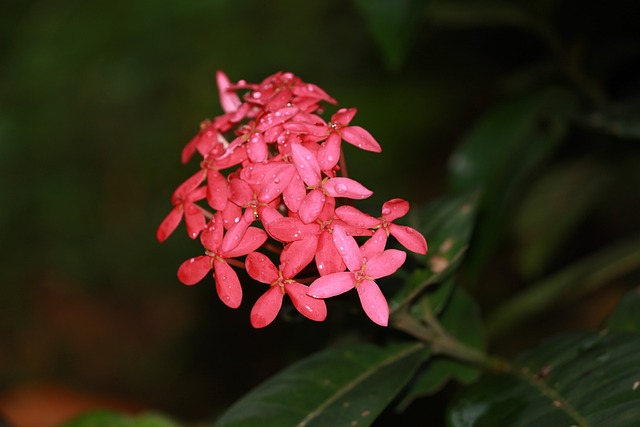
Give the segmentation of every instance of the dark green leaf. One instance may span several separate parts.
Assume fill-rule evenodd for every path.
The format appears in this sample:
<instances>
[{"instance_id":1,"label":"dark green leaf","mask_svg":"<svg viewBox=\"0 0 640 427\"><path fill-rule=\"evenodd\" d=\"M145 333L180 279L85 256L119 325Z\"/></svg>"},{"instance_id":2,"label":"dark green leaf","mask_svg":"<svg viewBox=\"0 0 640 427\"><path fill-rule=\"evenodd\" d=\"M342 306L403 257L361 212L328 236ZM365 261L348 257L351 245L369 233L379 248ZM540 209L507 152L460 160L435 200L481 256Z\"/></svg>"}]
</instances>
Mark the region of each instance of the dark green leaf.
<instances>
[{"instance_id":1,"label":"dark green leaf","mask_svg":"<svg viewBox=\"0 0 640 427\"><path fill-rule=\"evenodd\" d=\"M426 0L356 0L356 4L367 22L374 37L381 48L385 57L387 64L390 68L397 68L401 66L405 59L415 35L423 18L423 9Z\"/></svg>"},{"instance_id":2,"label":"dark green leaf","mask_svg":"<svg viewBox=\"0 0 640 427\"><path fill-rule=\"evenodd\" d=\"M413 213L418 217L416 228L426 237L429 247L429 251L426 257L427 268L414 271L398 292L390 301L390 308L392 313L413 299L428 286L441 281L457 268L467 248L474 224L476 205L478 198L476 193L470 193L454 198L442 199L432 203L423 209L414 209Z\"/></svg>"},{"instance_id":3,"label":"dark green leaf","mask_svg":"<svg viewBox=\"0 0 640 427\"><path fill-rule=\"evenodd\" d=\"M606 327L612 330L633 332L640 333L640 288L637 288L627 293L619 303L615 310L609 318Z\"/></svg>"},{"instance_id":4,"label":"dark green leaf","mask_svg":"<svg viewBox=\"0 0 640 427\"><path fill-rule=\"evenodd\" d=\"M495 2L491 3L483 2L460 2L446 0L442 1L431 1L426 8L426 14L429 21L441 26L456 27L473 27L502 25L507 26L525 26L529 24L529 19L522 9L516 4L504 2Z\"/></svg>"},{"instance_id":5,"label":"dark green leaf","mask_svg":"<svg viewBox=\"0 0 640 427\"><path fill-rule=\"evenodd\" d=\"M592 113L583 120L584 124L590 127L617 137L623 138L640 139L640 105L630 105L611 108L607 110Z\"/></svg>"},{"instance_id":6,"label":"dark green leaf","mask_svg":"<svg viewBox=\"0 0 640 427\"><path fill-rule=\"evenodd\" d=\"M136 416L130 416L115 412L99 410L89 412L79 416L64 424L64 427L176 427L179 425L165 417L158 414L150 413L141 414Z\"/></svg>"},{"instance_id":7,"label":"dark green leaf","mask_svg":"<svg viewBox=\"0 0 640 427\"><path fill-rule=\"evenodd\" d=\"M408 392L398 406L398 410L404 410L415 398L436 393L451 380L455 380L462 384L468 384L476 380L480 374L479 368L447 358L436 357L430 359L425 368L419 375ZM465 344L477 349L483 349L485 345L484 332L479 312L475 303L465 291L457 287L453 287L453 292L440 319L442 326L452 335ZM431 294L427 294L424 298L428 298ZM419 316L419 312L414 314Z\"/></svg>"},{"instance_id":8,"label":"dark green leaf","mask_svg":"<svg viewBox=\"0 0 640 427\"><path fill-rule=\"evenodd\" d=\"M526 277L533 277L544 269L568 236L574 230L597 203L610 178L606 170L591 160L582 159L555 168L545 173L537 182L516 211L514 222L515 232L520 242L518 255L521 273Z\"/></svg>"},{"instance_id":9,"label":"dark green leaf","mask_svg":"<svg viewBox=\"0 0 640 427\"><path fill-rule=\"evenodd\" d=\"M589 332L560 336L523 356L511 373L488 375L465 390L448 413L450 427L493 426L526 427L551 426L605 426L628 427L637 426L640 418L640 338L638 334L618 332L603 333Z\"/></svg>"},{"instance_id":10,"label":"dark green leaf","mask_svg":"<svg viewBox=\"0 0 640 427\"><path fill-rule=\"evenodd\" d=\"M421 363L429 357L429 353L421 343L391 345L385 348L366 345L326 350L292 366L263 383L235 404L216 422L215 427L271 427L290 426L307 427L351 425L368 426L407 383Z\"/></svg>"},{"instance_id":11,"label":"dark green leaf","mask_svg":"<svg viewBox=\"0 0 640 427\"><path fill-rule=\"evenodd\" d=\"M510 299L492 313L487 322L489 334L493 336L501 334L536 314L557 304L559 300L566 297L577 298L586 294L608 283L617 278L638 270L640 266L640 237L636 237L612 244L564 268L558 272L536 283Z\"/></svg>"},{"instance_id":12,"label":"dark green leaf","mask_svg":"<svg viewBox=\"0 0 640 427\"><path fill-rule=\"evenodd\" d=\"M496 244L504 233L507 216L507 211L522 194L528 177L558 146L564 135L569 117L575 107L575 100L572 94L557 88L549 88L535 93L508 100L497 106L482 117L466 136L459 147L452 155L450 165L450 187L455 192L465 192L482 188L483 195L480 204L482 223L474 240L473 258L470 269L474 273L485 264L486 259L491 255Z\"/></svg>"}]
</instances>

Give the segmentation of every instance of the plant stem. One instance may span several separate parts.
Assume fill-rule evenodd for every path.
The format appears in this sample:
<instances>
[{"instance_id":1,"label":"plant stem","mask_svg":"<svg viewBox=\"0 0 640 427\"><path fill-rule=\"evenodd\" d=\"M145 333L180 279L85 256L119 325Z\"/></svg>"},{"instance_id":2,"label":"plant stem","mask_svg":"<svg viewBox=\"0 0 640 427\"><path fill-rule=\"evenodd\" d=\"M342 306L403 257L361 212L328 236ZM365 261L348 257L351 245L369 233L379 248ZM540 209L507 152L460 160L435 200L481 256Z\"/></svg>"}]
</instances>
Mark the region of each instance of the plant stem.
<instances>
[{"instance_id":1,"label":"plant stem","mask_svg":"<svg viewBox=\"0 0 640 427\"><path fill-rule=\"evenodd\" d=\"M512 370L510 363L467 345L445 331L438 322L438 328L431 326L427 326L419 322L406 312L402 312L392 318L392 326L430 345L434 354L438 354L446 356L495 372L503 372Z\"/></svg>"}]
</instances>

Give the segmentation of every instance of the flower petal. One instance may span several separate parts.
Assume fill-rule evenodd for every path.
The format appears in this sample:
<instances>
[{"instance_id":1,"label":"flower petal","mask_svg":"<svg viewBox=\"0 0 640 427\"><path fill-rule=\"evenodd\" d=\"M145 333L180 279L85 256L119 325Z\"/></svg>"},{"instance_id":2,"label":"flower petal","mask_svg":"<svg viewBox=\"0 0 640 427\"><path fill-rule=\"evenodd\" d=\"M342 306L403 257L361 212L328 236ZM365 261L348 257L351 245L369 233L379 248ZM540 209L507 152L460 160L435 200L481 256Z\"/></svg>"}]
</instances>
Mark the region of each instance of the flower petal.
<instances>
[{"instance_id":1,"label":"flower petal","mask_svg":"<svg viewBox=\"0 0 640 427\"><path fill-rule=\"evenodd\" d=\"M345 141L355 146L364 150L378 153L382 151L381 147L369 132L360 126L349 126L341 129L342 137Z\"/></svg>"},{"instance_id":2,"label":"flower petal","mask_svg":"<svg viewBox=\"0 0 640 427\"><path fill-rule=\"evenodd\" d=\"M323 143L322 143L318 152L318 163L322 171L330 171L336 166L340 158L341 142L341 138L339 134L332 132Z\"/></svg>"},{"instance_id":3,"label":"flower petal","mask_svg":"<svg viewBox=\"0 0 640 427\"><path fill-rule=\"evenodd\" d=\"M264 254L257 252L252 252L247 255L245 262L246 271L253 279L262 283L270 284L278 280L279 276L278 270L270 259Z\"/></svg>"},{"instance_id":4,"label":"flower petal","mask_svg":"<svg viewBox=\"0 0 640 427\"><path fill-rule=\"evenodd\" d=\"M356 281L354 273L348 272L339 272L323 276L317 279L309 286L308 295L315 298L329 298L346 292L354 288Z\"/></svg>"},{"instance_id":5,"label":"flower petal","mask_svg":"<svg viewBox=\"0 0 640 427\"><path fill-rule=\"evenodd\" d=\"M264 244L268 237L265 231L255 227L249 227L246 231L240 243L233 249L223 254L225 258L234 258L242 256L256 250Z\"/></svg>"},{"instance_id":6,"label":"flower petal","mask_svg":"<svg viewBox=\"0 0 640 427\"><path fill-rule=\"evenodd\" d=\"M381 326L387 326L389 317L389 309L387 301L376 283L368 280L364 280L358 285L357 290L363 309L369 318L375 323Z\"/></svg>"},{"instance_id":7,"label":"flower petal","mask_svg":"<svg viewBox=\"0 0 640 427\"><path fill-rule=\"evenodd\" d=\"M281 263L280 268L285 279L292 279L303 269L313 261L317 246L317 236L309 236L301 240L295 241L286 245L281 254L280 259Z\"/></svg>"},{"instance_id":8,"label":"flower petal","mask_svg":"<svg viewBox=\"0 0 640 427\"><path fill-rule=\"evenodd\" d=\"M179 267L177 275L179 280L186 285L193 285L201 281L208 273L212 269L211 262L211 257L207 256L198 256L185 261Z\"/></svg>"},{"instance_id":9,"label":"flower petal","mask_svg":"<svg viewBox=\"0 0 640 427\"><path fill-rule=\"evenodd\" d=\"M331 122L337 123L343 126L347 126L351 121L357 112L357 108L340 108L336 113L331 116Z\"/></svg>"},{"instance_id":10,"label":"flower petal","mask_svg":"<svg viewBox=\"0 0 640 427\"><path fill-rule=\"evenodd\" d=\"M340 197L354 199L363 199L371 196L373 192L364 187L364 186L356 181L349 178L340 177L336 177L328 180L323 186L329 195L336 197Z\"/></svg>"},{"instance_id":11,"label":"flower petal","mask_svg":"<svg viewBox=\"0 0 640 427\"><path fill-rule=\"evenodd\" d=\"M171 211L163 220L159 226L156 232L156 237L159 242L165 241L175 230L179 224L183 214L183 209L182 204L174 207Z\"/></svg>"},{"instance_id":12,"label":"flower petal","mask_svg":"<svg viewBox=\"0 0 640 427\"><path fill-rule=\"evenodd\" d=\"M279 197L289 184L295 173L295 169L292 165L283 163L278 165L271 171L272 173L270 178L266 178L261 187L258 196L258 200L261 202L268 203Z\"/></svg>"},{"instance_id":13,"label":"flower petal","mask_svg":"<svg viewBox=\"0 0 640 427\"><path fill-rule=\"evenodd\" d=\"M394 249L389 249L374 257L368 261L364 271L366 275L375 279L393 274L403 265L406 259L406 253L402 251Z\"/></svg>"},{"instance_id":14,"label":"flower petal","mask_svg":"<svg viewBox=\"0 0 640 427\"><path fill-rule=\"evenodd\" d=\"M316 220L322 211L327 198L320 189L314 189L305 196L300 205L298 210L298 214L303 223L307 224Z\"/></svg>"},{"instance_id":15,"label":"flower petal","mask_svg":"<svg viewBox=\"0 0 640 427\"><path fill-rule=\"evenodd\" d=\"M258 298L251 311L250 318L251 325L255 328L262 328L272 323L275 319L282 306L283 294L280 286L273 286L262 295L262 296Z\"/></svg>"},{"instance_id":16,"label":"flower petal","mask_svg":"<svg viewBox=\"0 0 640 427\"><path fill-rule=\"evenodd\" d=\"M298 174L294 174L289 184L285 189L282 194L282 199L285 204L290 211L294 212L298 212L301 203L303 199L306 195L306 190L304 182Z\"/></svg>"},{"instance_id":17,"label":"flower petal","mask_svg":"<svg viewBox=\"0 0 640 427\"><path fill-rule=\"evenodd\" d=\"M332 235L328 232L324 231L319 235L318 242L317 251L315 255L316 266L319 273L322 276L338 272L343 272L346 267L333 241Z\"/></svg>"},{"instance_id":18,"label":"flower petal","mask_svg":"<svg viewBox=\"0 0 640 427\"><path fill-rule=\"evenodd\" d=\"M266 161L268 157L268 148L260 132L254 132L248 140L246 144L246 151L248 157L251 162L258 163Z\"/></svg>"},{"instance_id":19,"label":"flower petal","mask_svg":"<svg viewBox=\"0 0 640 427\"><path fill-rule=\"evenodd\" d=\"M319 231L319 226L317 223L305 224L298 218L290 217L283 217L270 223L267 230L272 237L282 242L290 242L302 239L311 235L317 235Z\"/></svg>"},{"instance_id":20,"label":"flower petal","mask_svg":"<svg viewBox=\"0 0 640 427\"><path fill-rule=\"evenodd\" d=\"M363 259L370 260L384 251L387 242L387 238L386 229L380 228L360 247Z\"/></svg>"},{"instance_id":21,"label":"flower petal","mask_svg":"<svg viewBox=\"0 0 640 427\"><path fill-rule=\"evenodd\" d=\"M315 187L319 185L321 181L320 167L317 159L314 153L300 144L293 144L291 147L291 151L292 159L298 173L306 184L311 187Z\"/></svg>"},{"instance_id":22,"label":"flower petal","mask_svg":"<svg viewBox=\"0 0 640 427\"><path fill-rule=\"evenodd\" d=\"M311 297L307 294L309 287L297 282L287 282L284 286L286 292L292 301L295 308L304 316L315 321L325 321L327 314L327 309L324 300Z\"/></svg>"},{"instance_id":23,"label":"flower petal","mask_svg":"<svg viewBox=\"0 0 640 427\"><path fill-rule=\"evenodd\" d=\"M374 217L370 215L364 213L354 207L346 205L338 207L335 211L335 215L340 219L350 225L360 228L373 228L377 226L381 223L380 219Z\"/></svg>"},{"instance_id":24,"label":"flower petal","mask_svg":"<svg viewBox=\"0 0 640 427\"><path fill-rule=\"evenodd\" d=\"M207 201L212 208L221 211L226 207L228 195L228 184L226 178L221 173L214 169L209 169L207 172Z\"/></svg>"},{"instance_id":25,"label":"flower petal","mask_svg":"<svg viewBox=\"0 0 640 427\"><path fill-rule=\"evenodd\" d=\"M236 273L227 263L214 258L214 278L215 278L217 294L223 303L231 308L237 308L241 304L242 296L242 289Z\"/></svg>"},{"instance_id":26,"label":"flower petal","mask_svg":"<svg viewBox=\"0 0 640 427\"><path fill-rule=\"evenodd\" d=\"M206 220L203 213L197 205L193 203L184 203L184 213L186 226L188 234L191 239L195 239L201 231L206 228Z\"/></svg>"},{"instance_id":27,"label":"flower petal","mask_svg":"<svg viewBox=\"0 0 640 427\"><path fill-rule=\"evenodd\" d=\"M359 270L362 266L362 255L359 247L355 239L351 236L346 234L345 228L336 225L333 229L333 241L336 248L348 269L354 272Z\"/></svg>"},{"instance_id":28,"label":"flower petal","mask_svg":"<svg viewBox=\"0 0 640 427\"><path fill-rule=\"evenodd\" d=\"M225 234L220 247L220 255L226 257L229 252L238 246L243 239L247 230L254 220L254 212L250 209L246 209L244 213L240 219L228 229L227 233Z\"/></svg>"},{"instance_id":29,"label":"flower petal","mask_svg":"<svg viewBox=\"0 0 640 427\"><path fill-rule=\"evenodd\" d=\"M218 84L219 96L221 105L225 113L229 113L234 112L238 109L241 104L241 100L235 92L229 89L231 85L230 81L224 72L220 71L217 71L216 76L217 86Z\"/></svg>"},{"instance_id":30,"label":"flower petal","mask_svg":"<svg viewBox=\"0 0 640 427\"><path fill-rule=\"evenodd\" d=\"M408 212L410 207L408 202L404 200L399 198L389 200L382 205L382 217L389 222L401 217L405 216Z\"/></svg>"},{"instance_id":31,"label":"flower petal","mask_svg":"<svg viewBox=\"0 0 640 427\"><path fill-rule=\"evenodd\" d=\"M425 237L419 232L411 227L392 224L389 227L390 233L396 238L401 245L410 250L419 254L426 254L428 249L427 243Z\"/></svg>"}]
</instances>

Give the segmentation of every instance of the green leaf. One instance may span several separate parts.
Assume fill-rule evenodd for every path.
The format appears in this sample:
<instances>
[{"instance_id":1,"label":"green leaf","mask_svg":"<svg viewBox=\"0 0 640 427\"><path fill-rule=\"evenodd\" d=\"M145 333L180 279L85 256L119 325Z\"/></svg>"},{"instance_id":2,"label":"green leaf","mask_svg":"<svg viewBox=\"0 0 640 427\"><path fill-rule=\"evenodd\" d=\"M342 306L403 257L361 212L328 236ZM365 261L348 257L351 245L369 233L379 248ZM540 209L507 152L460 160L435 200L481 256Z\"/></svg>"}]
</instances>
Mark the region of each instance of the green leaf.
<instances>
[{"instance_id":1,"label":"green leaf","mask_svg":"<svg viewBox=\"0 0 640 427\"><path fill-rule=\"evenodd\" d=\"M612 107L606 110L591 113L582 121L585 125L602 132L621 138L640 139L640 104L636 103L631 105L624 105Z\"/></svg>"},{"instance_id":2,"label":"green leaf","mask_svg":"<svg viewBox=\"0 0 640 427\"><path fill-rule=\"evenodd\" d=\"M470 269L474 273L485 265L505 231L508 210L521 195L531 174L559 145L565 134L568 120L576 106L574 95L564 90L552 87L505 101L487 113L469 132L451 157L449 182L451 190L458 193L481 189L482 195L479 211L483 221L474 240L473 258Z\"/></svg>"},{"instance_id":3,"label":"green leaf","mask_svg":"<svg viewBox=\"0 0 640 427\"><path fill-rule=\"evenodd\" d=\"M380 47L385 57L388 66L393 69L399 68L404 61L421 22L423 18L423 10L426 0L356 0L355 2L366 21L373 35Z\"/></svg>"},{"instance_id":4,"label":"green leaf","mask_svg":"<svg viewBox=\"0 0 640 427\"><path fill-rule=\"evenodd\" d=\"M555 255L565 240L596 205L610 181L610 177L607 171L590 159L581 159L554 168L542 175L519 206L514 216L514 226L516 235L519 241L518 262L523 276L532 277L541 272Z\"/></svg>"},{"instance_id":5,"label":"green leaf","mask_svg":"<svg viewBox=\"0 0 640 427\"><path fill-rule=\"evenodd\" d=\"M444 198L430 204L424 209L414 209L413 214L417 216L417 223L415 227L426 237L429 247L429 251L426 257L427 268L414 271L397 293L390 301L390 309L392 313L396 311L420 294L426 287L442 281L458 267L468 246L475 220L475 214L478 197L476 193L469 193L453 198Z\"/></svg>"},{"instance_id":6,"label":"green leaf","mask_svg":"<svg viewBox=\"0 0 640 427\"><path fill-rule=\"evenodd\" d=\"M348 425L369 426L411 378L420 364L429 357L429 352L421 343L395 345L384 348L370 345L362 345L326 350L291 366L256 388L236 403L215 423L214 427L274 427L287 426L308 427Z\"/></svg>"},{"instance_id":7,"label":"green leaf","mask_svg":"<svg viewBox=\"0 0 640 427\"><path fill-rule=\"evenodd\" d=\"M615 279L640 269L640 237L636 237L614 243L568 266L548 277L534 284L527 289L516 295L495 310L487 320L487 327L490 335L495 336L502 334L517 325L524 320L530 318L536 314L557 304L559 300L568 296L572 298L578 298L610 282Z\"/></svg>"},{"instance_id":8,"label":"green leaf","mask_svg":"<svg viewBox=\"0 0 640 427\"><path fill-rule=\"evenodd\" d=\"M442 389L449 381L454 380L462 384L468 384L476 380L480 374L479 368L452 359L441 357L432 357L417 377L410 389L399 404L397 408L401 411L417 398L435 393ZM484 349L485 345L484 331L478 308L474 301L462 288L452 287L453 292L439 320L446 331L464 344L480 350ZM431 294L427 294L424 298L428 299ZM414 315L420 315L416 311Z\"/></svg>"},{"instance_id":9,"label":"green leaf","mask_svg":"<svg viewBox=\"0 0 640 427\"><path fill-rule=\"evenodd\" d=\"M635 290L628 292L618 304L615 310L609 318L606 325L608 329L619 331L624 331L640 333L640 288L636 288Z\"/></svg>"},{"instance_id":10,"label":"green leaf","mask_svg":"<svg viewBox=\"0 0 640 427\"><path fill-rule=\"evenodd\" d=\"M529 19L522 9L516 4L504 2L494 2L490 3L484 2L460 2L446 0L442 1L431 1L426 8L426 15L429 21L441 26L454 27L474 27L495 26L499 25L520 27L529 25Z\"/></svg>"},{"instance_id":11,"label":"green leaf","mask_svg":"<svg viewBox=\"0 0 640 427\"><path fill-rule=\"evenodd\" d=\"M486 376L465 390L449 411L448 419L450 427L493 426L526 427L551 426L605 426L628 427L637 426L640 418L640 335L618 332L601 333L585 332L560 336L521 357L511 372Z\"/></svg>"},{"instance_id":12,"label":"green leaf","mask_svg":"<svg viewBox=\"0 0 640 427\"><path fill-rule=\"evenodd\" d=\"M63 427L177 427L178 425L173 421L159 414L153 413L146 413L135 416L130 416L120 413L102 410L98 410L85 413L64 424Z\"/></svg>"}]
</instances>

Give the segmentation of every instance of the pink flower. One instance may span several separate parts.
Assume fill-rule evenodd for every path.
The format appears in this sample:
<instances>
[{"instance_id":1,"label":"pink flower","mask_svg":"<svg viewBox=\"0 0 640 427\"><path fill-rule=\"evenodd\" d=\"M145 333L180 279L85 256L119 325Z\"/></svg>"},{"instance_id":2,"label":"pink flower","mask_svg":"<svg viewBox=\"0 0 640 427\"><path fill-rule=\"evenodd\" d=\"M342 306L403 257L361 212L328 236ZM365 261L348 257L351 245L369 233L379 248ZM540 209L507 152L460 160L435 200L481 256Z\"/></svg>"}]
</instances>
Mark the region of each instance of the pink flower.
<instances>
[{"instance_id":1,"label":"pink flower","mask_svg":"<svg viewBox=\"0 0 640 427\"><path fill-rule=\"evenodd\" d=\"M206 221L202 211L195 202L206 198L206 187L198 187L204 180L206 173L202 171L199 171L178 187L172 195L172 203L174 207L161 223L156 232L157 241L162 242L168 238L177 227L184 215L189 237L195 239L198 235L206 226Z\"/></svg>"},{"instance_id":2,"label":"pink flower","mask_svg":"<svg viewBox=\"0 0 640 427\"><path fill-rule=\"evenodd\" d=\"M375 229L381 228L386 230L387 236L391 234L406 248L414 252L421 254L426 254L428 249L426 240L423 235L411 227L394 224L391 222L405 215L409 209L409 203L402 199L396 198L383 203L382 214L380 218L375 218L358 210L351 206L340 206L335 212L337 217L349 224L354 226Z\"/></svg>"},{"instance_id":3,"label":"pink flower","mask_svg":"<svg viewBox=\"0 0 640 427\"><path fill-rule=\"evenodd\" d=\"M205 249L205 255L192 258L182 263L178 270L178 278L184 285L193 285L199 282L213 269L217 293L222 302L232 308L236 308L240 305L242 297L242 289L236 273L227 262L226 259L234 258L248 254L263 245L268 237L264 231L254 227L248 227L241 241L236 244L232 250L223 250L226 241L235 237L228 234L224 236L224 228L222 224L221 214L216 214L207 227L201 234L201 242Z\"/></svg>"},{"instance_id":4,"label":"pink flower","mask_svg":"<svg viewBox=\"0 0 640 427\"><path fill-rule=\"evenodd\" d=\"M327 313L326 306L323 300L313 298L307 294L308 287L292 279L299 271L289 258L290 253L284 252L281 258L282 263L279 269L263 254L256 252L248 254L245 262L248 274L254 279L262 283L270 284L270 288L257 300L251 312L250 319L253 327L260 328L267 326L275 319L282 305L283 295L288 294L295 307L303 316L315 321L325 321Z\"/></svg>"},{"instance_id":5,"label":"pink flower","mask_svg":"<svg viewBox=\"0 0 640 427\"><path fill-rule=\"evenodd\" d=\"M317 279L310 285L308 294L315 298L327 298L341 294L351 289L356 288L363 308L368 317L377 324L384 326L388 325L389 311L387 301L374 280L395 273L405 261L406 256L404 252L392 249L384 250L386 242L386 235L384 230L380 229L360 248L353 237L347 234L341 226L335 226L333 230L333 240L346 266L349 271L330 274Z\"/></svg>"}]
</instances>

